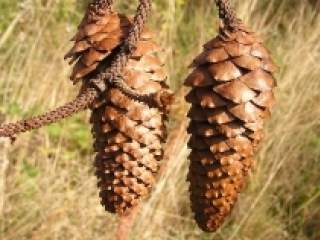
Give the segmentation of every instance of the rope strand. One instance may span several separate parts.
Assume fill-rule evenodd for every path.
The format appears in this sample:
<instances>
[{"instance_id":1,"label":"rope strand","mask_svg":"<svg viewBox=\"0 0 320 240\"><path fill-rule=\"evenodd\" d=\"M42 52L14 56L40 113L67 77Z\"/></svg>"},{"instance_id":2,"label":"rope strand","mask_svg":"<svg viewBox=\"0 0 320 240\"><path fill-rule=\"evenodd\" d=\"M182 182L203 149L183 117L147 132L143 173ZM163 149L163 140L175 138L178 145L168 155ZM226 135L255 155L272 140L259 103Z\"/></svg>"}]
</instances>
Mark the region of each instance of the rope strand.
<instances>
[{"instance_id":1,"label":"rope strand","mask_svg":"<svg viewBox=\"0 0 320 240\"><path fill-rule=\"evenodd\" d=\"M233 29L239 25L240 20L237 18L236 13L231 4L229 0L215 0L215 2L217 6L219 14L219 18L223 21L225 25Z\"/></svg>"},{"instance_id":2,"label":"rope strand","mask_svg":"<svg viewBox=\"0 0 320 240\"><path fill-rule=\"evenodd\" d=\"M11 123L5 124L0 126L0 137L8 137L14 140L17 134L40 128L46 125L48 125L56 122L71 116L83 110L87 109L94 100L98 95L98 91L94 88L88 88L86 91L79 95L76 99L64 105L44 114L26 119L21 120L15 123Z\"/></svg>"},{"instance_id":3,"label":"rope strand","mask_svg":"<svg viewBox=\"0 0 320 240\"><path fill-rule=\"evenodd\" d=\"M96 15L99 15L99 12L102 11L110 12L112 8L113 4L113 0L96 0L89 4L89 5L87 9L86 16L84 17L89 17L89 18Z\"/></svg>"},{"instance_id":4,"label":"rope strand","mask_svg":"<svg viewBox=\"0 0 320 240\"><path fill-rule=\"evenodd\" d=\"M110 69L110 76L106 76L109 80L108 82L116 87L128 96L138 101L149 102L154 98L154 95L145 94L141 94L133 89L124 82L122 77L120 77L124 67L127 65L128 60L134 52L136 48L137 43L140 39L146 21L151 12L151 4L152 6L151 0L141 0L137 10L137 13L134 19L132 27L127 38L124 42L121 48L120 52L112 63Z\"/></svg>"}]
</instances>

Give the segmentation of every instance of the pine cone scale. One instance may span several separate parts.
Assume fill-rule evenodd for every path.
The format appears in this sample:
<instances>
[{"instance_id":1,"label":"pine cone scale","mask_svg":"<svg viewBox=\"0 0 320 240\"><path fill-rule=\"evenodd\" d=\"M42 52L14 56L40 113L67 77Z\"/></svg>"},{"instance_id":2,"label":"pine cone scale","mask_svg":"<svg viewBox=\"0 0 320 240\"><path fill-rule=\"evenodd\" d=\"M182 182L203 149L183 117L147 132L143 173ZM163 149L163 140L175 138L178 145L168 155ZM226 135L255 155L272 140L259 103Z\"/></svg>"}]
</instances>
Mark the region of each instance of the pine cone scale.
<instances>
[{"instance_id":1,"label":"pine cone scale","mask_svg":"<svg viewBox=\"0 0 320 240\"><path fill-rule=\"evenodd\" d=\"M231 61L225 61L223 62L215 63L208 67L209 73L210 73L212 78L216 80L214 81L220 82L229 81L237 78L241 76L241 72L239 68L237 68L235 64Z\"/></svg>"}]
</instances>

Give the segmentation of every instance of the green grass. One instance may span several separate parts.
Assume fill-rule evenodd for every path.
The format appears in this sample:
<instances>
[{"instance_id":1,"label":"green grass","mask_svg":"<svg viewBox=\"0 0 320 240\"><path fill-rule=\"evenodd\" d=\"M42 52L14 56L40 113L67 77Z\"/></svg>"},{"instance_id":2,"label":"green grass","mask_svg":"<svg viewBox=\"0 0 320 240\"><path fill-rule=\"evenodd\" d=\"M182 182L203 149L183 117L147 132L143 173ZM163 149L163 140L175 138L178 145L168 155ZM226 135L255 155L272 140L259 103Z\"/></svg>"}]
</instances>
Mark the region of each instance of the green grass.
<instances>
[{"instance_id":1,"label":"green grass","mask_svg":"<svg viewBox=\"0 0 320 240\"><path fill-rule=\"evenodd\" d=\"M186 179L188 151L186 145L187 137L184 132L179 135L168 164L168 169L160 178L151 197L144 202L129 239L191 240L196 239L235 240L318 240L320 236L320 107L320 18L306 1L290 0L247 0L235 2L240 17L262 35L281 69L278 75L277 106L267 127L267 135L257 158L257 166L232 215L218 232L213 234L202 233L194 223L189 204ZM92 161L93 151L87 112L40 130L20 136L14 145L2 139L0 144L0 239L8 240L21 239L43 240L66 239L113 239L118 217L105 213L99 202ZM5 122L33 115L62 104L74 97L78 90L68 79L70 68L63 60L63 56L71 45L69 40L75 31L83 12L85 1L67 0L0 0L0 102L1 120L5 115ZM189 70L188 66L195 55L201 51L201 45L216 34L217 26L216 12L213 1L171 0L156 0L150 28L157 29L156 41L164 48L163 54L169 74L169 83L177 93L177 101L171 119L170 129L174 131L183 120L187 107L183 102L183 95L186 90L180 87ZM133 13L137 2L121 2L117 5L126 13Z\"/></svg>"}]
</instances>

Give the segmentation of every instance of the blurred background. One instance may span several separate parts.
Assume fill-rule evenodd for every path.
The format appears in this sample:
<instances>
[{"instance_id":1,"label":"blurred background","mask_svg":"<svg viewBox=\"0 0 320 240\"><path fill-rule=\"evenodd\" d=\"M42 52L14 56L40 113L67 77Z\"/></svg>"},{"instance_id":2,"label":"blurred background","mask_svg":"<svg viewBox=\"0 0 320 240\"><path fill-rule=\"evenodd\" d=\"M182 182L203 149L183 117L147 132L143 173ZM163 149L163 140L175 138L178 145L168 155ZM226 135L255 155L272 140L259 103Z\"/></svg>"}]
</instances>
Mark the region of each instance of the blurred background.
<instances>
[{"instance_id":1,"label":"blurred background","mask_svg":"<svg viewBox=\"0 0 320 240\"><path fill-rule=\"evenodd\" d=\"M151 197L144 202L130 233L130 239L181 240L187 239L244 240L320 240L320 18L320 0L251 0L233 1L240 17L263 37L281 70L277 74L278 81L277 96L278 105L267 125L267 135L258 155L256 168L247 187L241 195L232 215L216 234L205 234L200 231L193 220L189 205L186 177L188 162L187 135L180 127L185 121L185 115L188 108L183 99L186 89L182 88L182 83L189 71L187 67L206 41L217 34L217 18L213 0L155 0L153 15L149 26L157 31L157 41L165 48L162 55L170 75L169 83L178 95L169 126L176 139L170 146L167 167L160 177ZM13 146L9 141L0 139L0 239L6 240L25 239L39 240L78 239L113 239L118 218L109 214L100 206L93 165L92 141L88 122L89 112L84 112L72 118L37 131L21 135ZM0 0L0 121L10 121L41 113L62 104L71 99L77 94L77 89L68 79L70 68L62 58L71 45L69 40L75 32L88 1L64 0ZM137 5L137 1L117 1L119 10L132 15Z\"/></svg>"}]
</instances>

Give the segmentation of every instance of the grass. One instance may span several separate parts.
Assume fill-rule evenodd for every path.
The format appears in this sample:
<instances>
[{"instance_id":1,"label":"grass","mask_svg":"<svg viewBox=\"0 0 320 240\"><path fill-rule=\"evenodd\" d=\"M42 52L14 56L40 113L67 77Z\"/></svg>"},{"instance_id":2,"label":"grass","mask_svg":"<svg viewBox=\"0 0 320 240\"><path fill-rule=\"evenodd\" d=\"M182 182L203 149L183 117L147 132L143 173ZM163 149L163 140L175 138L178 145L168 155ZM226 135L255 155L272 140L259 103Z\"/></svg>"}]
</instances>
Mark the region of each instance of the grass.
<instances>
[{"instance_id":1,"label":"grass","mask_svg":"<svg viewBox=\"0 0 320 240\"><path fill-rule=\"evenodd\" d=\"M277 106L267 127L267 135L258 155L256 168L232 215L216 234L204 234L196 227L190 211L186 179L188 150L186 146L187 136L183 131L179 133L178 140L172 148L167 170L160 178L152 196L145 201L130 235L130 239L203 240L209 239L222 240L267 240L271 239L288 240L320 240L320 107L320 18L313 7L304 1L284 0L246 0L237 2L238 15L263 36L281 70L278 74ZM4 139L0 144L0 239L8 240L23 239L112 239L118 218L105 213L99 202L92 162L93 156L87 112L73 118L40 130L22 135L13 146ZM1 119L7 121L33 115L62 104L76 95L77 90L68 80L70 68L63 60L63 56L71 44L69 40L82 16L83 2L72 0L0 0L0 105ZM187 67L195 55L201 51L202 44L216 34L217 21L213 1L156 0L150 27L158 29L157 41L163 45L165 58L170 76L169 83L177 91L178 99L172 118L172 131L183 121L187 107L181 98L186 89L181 89L181 85L188 72ZM137 5L123 1L119 7L132 14Z\"/></svg>"}]
</instances>

